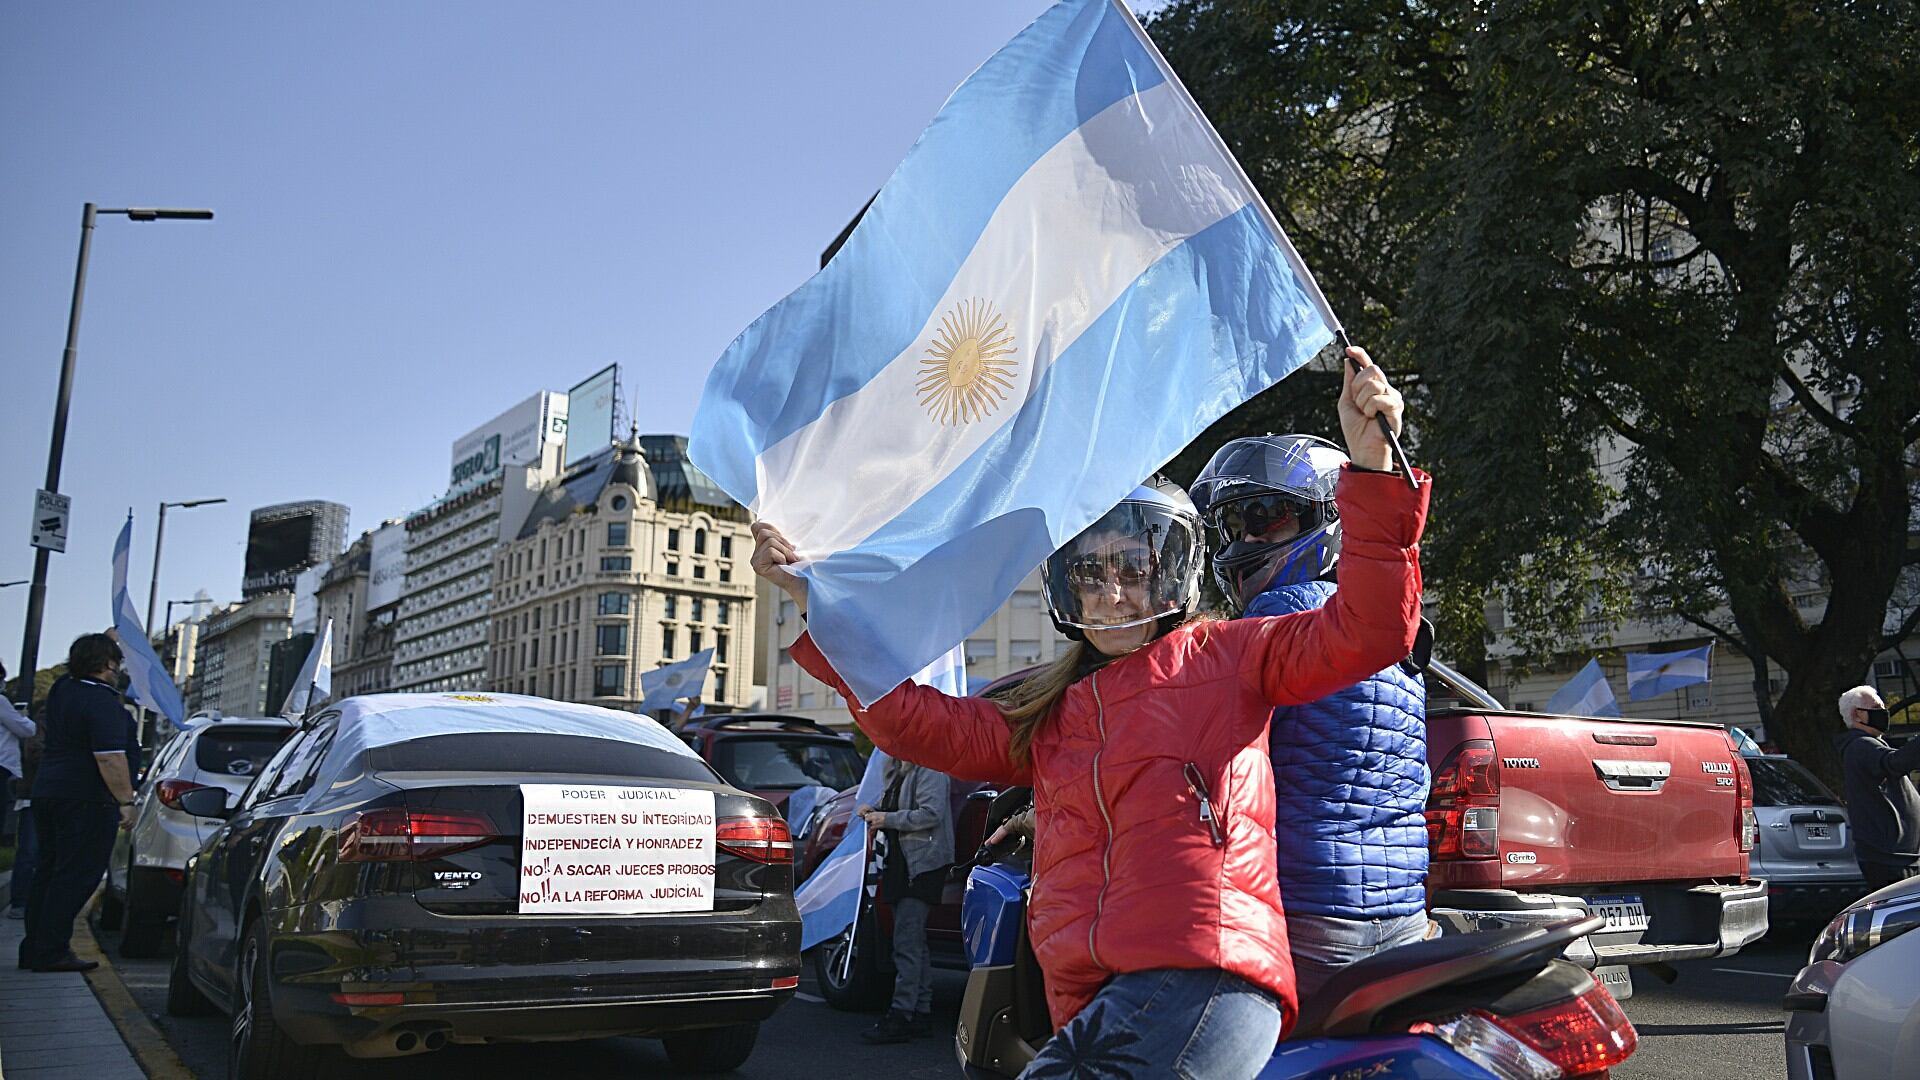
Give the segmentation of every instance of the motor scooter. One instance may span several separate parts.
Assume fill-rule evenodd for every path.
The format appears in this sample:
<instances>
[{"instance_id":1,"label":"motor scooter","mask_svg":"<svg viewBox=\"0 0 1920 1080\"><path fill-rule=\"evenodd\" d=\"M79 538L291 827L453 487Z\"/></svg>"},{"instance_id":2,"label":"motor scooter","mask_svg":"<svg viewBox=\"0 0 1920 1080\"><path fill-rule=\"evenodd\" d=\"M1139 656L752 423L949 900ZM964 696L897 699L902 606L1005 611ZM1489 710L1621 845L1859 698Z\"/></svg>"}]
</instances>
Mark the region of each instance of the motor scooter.
<instances>
[{"instance_id":1,"label":"motor scooter","mask_svg":"<svg viewBox=\"0 0 1920 1080\"><path fill-rule=\"evenodd\" d=\"M1466 1080L1563 1080L1601 1078L1635 1051L1637 1035L1612 995L1587 971L1558 957L1569 943L1603 927L1604 918L1591 916L1520 929L1441 937L1384 952L1345 969L1301 1008L1301 1014L1260 1075L1261 1080L1388 1080L1403 1078ZM1029 854L1006 842L983 846L970 863L961 923L971 968L956 1031L956 1053L969 1078L1016 1077L1054 1033L1045 1004L1042 975L1025 934L1032 868ZM988 834L1019 805L995 806Z\"/></svg>"}]
</instances>

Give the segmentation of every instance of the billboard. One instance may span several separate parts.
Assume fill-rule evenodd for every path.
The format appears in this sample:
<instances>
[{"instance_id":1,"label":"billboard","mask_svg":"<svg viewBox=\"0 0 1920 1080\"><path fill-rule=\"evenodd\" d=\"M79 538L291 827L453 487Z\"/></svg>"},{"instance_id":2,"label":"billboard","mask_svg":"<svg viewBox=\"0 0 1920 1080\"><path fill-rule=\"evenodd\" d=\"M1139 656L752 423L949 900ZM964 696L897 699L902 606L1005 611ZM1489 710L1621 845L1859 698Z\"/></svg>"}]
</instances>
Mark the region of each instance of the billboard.
<instances>
[{"instance_id":1,"label":"billboard","mask_svg":"<svg viewBox=\"0 0 1920 1080\"><path fill-rule=\"evenodd\" d=\"M405 554L406 532L403 524L391 521L373 532L371 542L368 591L366 606L369 612L400 601L405 583Z\"/></svg>"},{"instance_id":2,"label":"billboard","mask_svg":"<svg viewBox=\"0 0 1920 1080\"><path fill-rule=\"evenodd\" d=\"M570 409L564 463L569 468L611 444L614 436L619 387L618 364L608 366L572 388L567 395Z\"/></svg>"},{"instance_id":3,"label":"billboard","mask_svg":"<svg viewBox=\"0 0 1920 1080\"><path fill-rule=\"evenodd\" d=\"M251 513L244 566L242 596L292 590L301 571L333 557L344 545L348 509L344 505L315 500L261 507Z\"/></svg>"},{"instance_id":4,"label":"billboard","mask_svg":"<svg viewBox=\"0 0 1920 1080\"><path fill-rule=\"evenodd\" d=\"M540 391L453 442L448 490L452 493L488 480L504 466L532 465L539 460L545 448L564 440L568 422L568 397L552 391Z\"/></svg>"}]
</instances>

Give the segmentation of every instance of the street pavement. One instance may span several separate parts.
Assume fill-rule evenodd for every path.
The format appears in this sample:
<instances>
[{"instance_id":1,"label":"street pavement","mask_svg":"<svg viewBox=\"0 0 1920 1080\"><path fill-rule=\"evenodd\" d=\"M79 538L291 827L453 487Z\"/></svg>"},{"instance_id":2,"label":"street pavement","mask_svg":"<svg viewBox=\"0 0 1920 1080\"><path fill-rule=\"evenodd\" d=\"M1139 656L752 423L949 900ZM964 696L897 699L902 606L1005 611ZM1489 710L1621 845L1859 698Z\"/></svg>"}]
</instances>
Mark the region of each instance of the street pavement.
<instances>
[{"instance_id":1,"label":"street pavement","mask_svg":"<svg viewBox=\"0 0 1920 1080\"><path fill-rule=\"evenodd\" d=\"M1737 956L1677 965L1681 976L1671 987L1643 972L1635 973L1635 996L1624 1004L1641 1037L1635 1057L1612 1074L1618 1080L1768 1080L1785 1076L1780 999L1793 973L1805 962L1806 937L1778 934ZM950 1041L964 984L963 972L937 971L935 989L936 1037L896 1046L867 1046L857 1036L875 1017L834 1011L819 1000L809 970L799 995L763 1026L752 1058L732 1076L770 1079L805 1074L847 1080L912 1080L958 1076ZM434 1054L361 1063L354 1075L376 1080L469 1080L476 1075L534 1074L545 1079L672 1074L659 1042L645 1039L610 1039L590 1042L450 1048ZM222 1080L226 1075L226 1019L177 1019L164 1015L167 960L112 960L138 1006L154 1020L188 1068L201 1080ZM117 945L117 935L101 932L101 946L110 956Z\"/></svg>"}]
</instances>

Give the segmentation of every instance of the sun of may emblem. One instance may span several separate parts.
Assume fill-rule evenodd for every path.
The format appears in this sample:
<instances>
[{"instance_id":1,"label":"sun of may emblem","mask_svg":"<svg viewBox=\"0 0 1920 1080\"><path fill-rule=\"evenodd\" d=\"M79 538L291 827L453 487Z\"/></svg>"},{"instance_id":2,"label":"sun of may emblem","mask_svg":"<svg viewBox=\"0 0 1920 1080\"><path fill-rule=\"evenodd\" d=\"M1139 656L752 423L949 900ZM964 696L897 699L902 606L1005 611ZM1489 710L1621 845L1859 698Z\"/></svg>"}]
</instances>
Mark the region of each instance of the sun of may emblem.
<instances>
[{"instance_id":1,"label":"sun of may emblem","mask_svg":"<svg viewBox=\"0 0 1920 1080\"><path fill-rule=\"evenodd\" d=\"M1010 357L1016 350L1006 321L985 299L966 299L942 316L941 324L921 363L920 381L916 387L919 399L934 420L948 425L969 423L989 415L1013 388L1013 374L1019 363Z\"/></svg>"}]
</instances>

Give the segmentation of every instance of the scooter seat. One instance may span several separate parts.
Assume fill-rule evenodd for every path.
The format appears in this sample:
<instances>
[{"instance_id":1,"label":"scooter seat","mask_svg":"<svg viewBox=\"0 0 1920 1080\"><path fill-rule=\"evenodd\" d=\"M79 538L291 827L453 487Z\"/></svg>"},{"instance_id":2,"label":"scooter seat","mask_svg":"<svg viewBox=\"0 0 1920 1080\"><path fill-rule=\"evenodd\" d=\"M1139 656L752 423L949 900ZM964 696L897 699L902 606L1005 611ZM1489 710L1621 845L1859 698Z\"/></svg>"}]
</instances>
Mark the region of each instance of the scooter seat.
<instances>
[{"instance_id":1,"label":"scooter seat","mask_svg":"<svg viewBox=\"0 0 1920 1080\"><path fill-rule=\"evenodd\" d=\"M1302 1003L1300 1017L1288 1039L1328 1036L1348 1037L1369 1034L1376 1017L1396 1004L1443 987L1478 982L1516 973L1529 974L1561 954L1568 944L1605 926L1604 917L1584 916L1527 928L1445 936L1388 950L1340 970L1310 1001Z\"/></svg>"}]
</instances>

